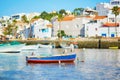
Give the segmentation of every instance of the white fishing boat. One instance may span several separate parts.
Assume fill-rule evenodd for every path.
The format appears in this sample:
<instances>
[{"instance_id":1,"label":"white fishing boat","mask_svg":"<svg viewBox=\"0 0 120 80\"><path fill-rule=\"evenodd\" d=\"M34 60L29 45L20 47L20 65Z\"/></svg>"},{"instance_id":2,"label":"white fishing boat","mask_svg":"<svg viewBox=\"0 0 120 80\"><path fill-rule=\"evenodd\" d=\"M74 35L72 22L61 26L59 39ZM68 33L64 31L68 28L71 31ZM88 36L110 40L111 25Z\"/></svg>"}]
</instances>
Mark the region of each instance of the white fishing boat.
<instances>
[{"instance_id":1,"label":"white fishing boat","mask_svg":"<svg viewBox=\"0 0 120 80\"><path fill-rule=\"evenodd\" d=\"M39 45L27 45L23 47L22 47L21 51L24 50L35 50L39 48Z\"/></svg>"},{"instance_id":2,"label":"white fishing boat","mask_svg":"<svg viewBox=\"0 0 120 80\"><path fill-rule=\"evenodd\" d=\"M49 45L42 44L38 44L39 48L53 48L53 46L48 44Z\"/></svg>"},{"instance_id":3,"label":"white fishing boat","mask_svg":"<svg viewBox=\"0 0 120 80\"><path fill-rule=\"evenodd\" d=\"M40 48L52 48L52 45L48 45L38 44L36 45L27 45L23 47L22 47L21 51L28 50L36 50Z\"/></svg>"},{"instance_id":4,"label":"white fishing boat","mask_svg":"<svg viewBox=\"0 0 120 80\"><path fill-rule=\"evenodd\" d=\"M4 43L0 45L0 53L18 53L22 50L20 49L26 45L24 44L23 44L16 42L18 43L14 42L9 42L11 43Z\"/></svg>"}]
</instances>

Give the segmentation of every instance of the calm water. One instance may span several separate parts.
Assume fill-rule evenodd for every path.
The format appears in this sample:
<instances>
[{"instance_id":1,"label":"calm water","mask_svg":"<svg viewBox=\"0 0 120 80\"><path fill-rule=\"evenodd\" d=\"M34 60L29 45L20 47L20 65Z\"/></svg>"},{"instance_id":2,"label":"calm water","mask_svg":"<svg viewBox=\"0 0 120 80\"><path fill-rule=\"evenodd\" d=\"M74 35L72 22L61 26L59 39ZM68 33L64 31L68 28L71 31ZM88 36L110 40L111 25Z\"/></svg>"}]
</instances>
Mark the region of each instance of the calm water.
<instances>
[{"instance_id":1,"label":"calm water","mask_svg":"<svg viewBox=\"0 0 120 80\"><path fill-rule=\"evenodd\" d=\"M84 49L86 50L80 49L76 49L75 51L77 54L77 58L75 62L76 63L72 63L66 64L65 63L59 64L27 64L25 60L25 56L29 55L33 52L39 55L39 53L58 53L62 53L63 51L63 49L52 49L54 50L46 49L42 49L41 47L41 49L34 51L23 51L20 53L0 53L0 80L120 80L120 50L100 49ZM69 50L68 51L69 53Z\"/></svg>"}]
</instances>

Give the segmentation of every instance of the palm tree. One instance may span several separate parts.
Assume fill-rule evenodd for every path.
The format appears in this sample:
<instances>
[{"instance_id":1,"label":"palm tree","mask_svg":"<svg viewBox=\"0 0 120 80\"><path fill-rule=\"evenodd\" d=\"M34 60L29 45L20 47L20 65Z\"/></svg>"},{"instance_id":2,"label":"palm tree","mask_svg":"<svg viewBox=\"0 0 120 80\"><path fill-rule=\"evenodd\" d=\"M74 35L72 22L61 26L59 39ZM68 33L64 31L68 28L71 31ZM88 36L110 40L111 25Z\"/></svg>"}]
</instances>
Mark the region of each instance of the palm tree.
<instances>
[{"instance_id":1,"label":"palm tree","mask_svg":"<svg viewBox=\"0 0 120 80\"><path fill-rule=\"evenodd\" d=\"M115 26L116 38L118 36L117 31L117 17L120 13L119 11L119 7L118 6L115 6L112 8L112 12L115 16Z\"/></svg>"},{"instance_id":2,"label":"palm tree","mask_svg":"<svg viewBox=\"0 0 120 80\"><path fill-rule=\"evenodd\" d=\"M62 38L61 33L61 22L64 16L62 14L58 14L59 27L58 33L59 32L60 33L59 38L61 39Z\"/></svg>"}]
</instances>

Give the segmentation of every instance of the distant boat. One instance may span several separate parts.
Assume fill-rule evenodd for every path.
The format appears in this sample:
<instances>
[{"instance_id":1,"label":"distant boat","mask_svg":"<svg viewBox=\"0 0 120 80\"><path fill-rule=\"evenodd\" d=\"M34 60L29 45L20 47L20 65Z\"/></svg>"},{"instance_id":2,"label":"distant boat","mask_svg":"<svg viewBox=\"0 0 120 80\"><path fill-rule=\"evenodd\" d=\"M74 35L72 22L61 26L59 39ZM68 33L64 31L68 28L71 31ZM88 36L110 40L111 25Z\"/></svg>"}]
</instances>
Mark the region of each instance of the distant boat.
<instances>
[{"instance_id":1,"label":"distant boat","mask_svg":"<svg viewBox=\"0 0 120 80\"><path fill-rule=\"evenodd\" d=\"M46 56L28 56L26 57L26 61L29 63L59 63L66 62L64 63L70 62L74 62L75 58L76 58L76 54L75 53L72 53L68 54L59 54Z\"/></svg>"},{"instance_id":2,"label":"distant boat","mask_svg":"<svg viewBox=\"0 0 120 80\"><path fill-rule=\"evenodd\" d=\"M115 47L109 47L109 49L119 49L119 47L117 46L113 46Z\"/></svg>"},{"instance_id":3,"label":"distant boat","mask_svg":"<svg viewBox=\"0 0 120 80\"><path fill-rule=\"evenodd\" d=\"M65 43L62 43L60 44L61 48L72 48L70 46Z\"/></svg>"},{"instance_id":4,"label":"distant boat","mask_svg":"<svg viewBox=\"0 0 120 80\"><path fill-rule=\"evenodd\" d=\"M38 44L39 48L54 48L52 47L54 46L50 45Z\"/></svg>"},{"instance_id":5,"label":"distant boat","mask_svg":"<svg viewBox=\"0 0 120 80\"><path fill-rule=\"evenodd\" d=\"M37 44L35 45L27 45L22 48L21 51L24 50L35 50L41 48L52 48L52 45L45 45L41 44Z\"/></svg>"},{"instance_id":6,"label":"distant boat","mask_svg":"<svg viewBox=\"0 0 120 80\"><path fill-rule=\"evenodd\" d=\"M22 47L26 45L24 44L22 44L16 41L12 41L14 42L9 42L0 44L0 53L19 53L20 52Z\"/></svg>"},{"instance_id":7,"label":"distant boat","mask_svg":"<svg viewBox=\"0 0 120 80\"><path fill-rule=\"evenodd\" d=\"M78 47L77 43L74 42L72 43L69 45L68 45L65 43L60 44L61 48L78 48Z\"/></svg>"},{"instance_id":8,"label":"distant boat","mask_svg":"<svg viewBox=\"0 0 120 80\"><path fill-rule=\"evenodd\" d=\"M37 45L27 45L23 47L22 47L21 51L24 50L35 50L39 48L39 46Z\"/></svg>"}]
</instances>

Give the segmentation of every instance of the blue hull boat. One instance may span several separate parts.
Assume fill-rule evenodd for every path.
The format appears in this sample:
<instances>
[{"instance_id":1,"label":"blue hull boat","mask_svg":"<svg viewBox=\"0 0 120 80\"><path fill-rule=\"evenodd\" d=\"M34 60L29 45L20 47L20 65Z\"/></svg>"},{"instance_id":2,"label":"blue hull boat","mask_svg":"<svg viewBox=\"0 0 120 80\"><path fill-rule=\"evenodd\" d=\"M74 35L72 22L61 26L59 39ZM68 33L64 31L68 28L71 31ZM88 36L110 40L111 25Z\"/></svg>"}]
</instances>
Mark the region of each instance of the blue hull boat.
<instances>
[{"instance_id":1,"label":"blue hull boat","mask_svg":"<svg viewBox=\"0 0 120 80\"><path fill-rule=\"evenodd\" d=\"M74 62L75 58L76 58L76 54L74 53L70 53L72 54L61 54L49 56L43 56L45 57L39 56L28 56L26 57L26 61L29 63L54 63L67 62Z\"/></svg>"}]
</instances>

